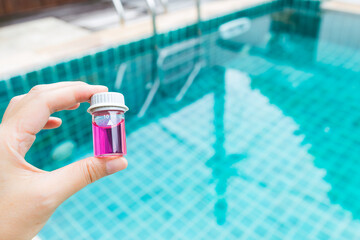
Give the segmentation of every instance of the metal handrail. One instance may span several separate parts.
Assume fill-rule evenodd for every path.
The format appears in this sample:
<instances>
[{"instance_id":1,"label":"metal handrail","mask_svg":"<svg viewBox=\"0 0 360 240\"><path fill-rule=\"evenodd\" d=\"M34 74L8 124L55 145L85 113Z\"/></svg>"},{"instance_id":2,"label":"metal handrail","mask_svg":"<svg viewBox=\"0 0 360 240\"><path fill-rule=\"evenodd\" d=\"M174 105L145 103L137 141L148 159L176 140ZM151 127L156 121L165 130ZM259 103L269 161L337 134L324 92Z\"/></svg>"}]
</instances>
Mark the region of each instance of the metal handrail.
<instances>
[{"instance_id":1,"label":"metal handrail","mask_svg":"<svg viewBox=\"0 0 360 240\"><path fill-rule=\"evenodd\" d=\"M157 15L156 6L156 2L153 0L146 0L146 5L147 3L148 10L151 15L152 19L153 34L154 42L154 46L156 50L157 48L157 32L156 19Z\"/></svg>"},{"instance_id":2,"label":"metal handrail","mask_svg":"<svg viewBox=\"0 0 360 240\"><path fill-rule=\"evenodd\" d=\"M156 1L154 0L146 0L146 2L148 9L149 13L151 14L152 20L153 33L154 43L155 49L157 49L157 37L158 35L156 22L157 14L157 10ZM198 35L201 35L201 0L195 0L197 12L198 31ZM160 2L166 13L168 10L168 0L160 0Z\"/></svg>"},{"instance_id":3,"label":"metal handrail","mask_svg":"<svg viewBox=\"0 0 360 240\"><path fill-rule=\"evenodd\" d=\"M146 0L146 5L147 3L148 10L152 17L152 19L154 35L157 35L156 21L157 11L156 1L154 0ZM125 24L125 13L123 5L121 1L122 0L112 0L114 6L117 12L120 19L121 24ZM201 33L200 27L201 19L201 0L195 0L197 12L197 18L198 22L199 34ZM168 0L159 0L160 3L163 8L165 13L169 12L168 11Z\"/></svg>"},{"instance_id":4,"label":"metal handrail","mask_svg":"<svg viewBox=\"0 0 360 240\"><path fill-rule=\"evenodd\" d=\"M198 34L201 35L201 0L195 0L197 12L198 29Z\"/></svg>"},{"instance_id":5,"label":"metal handrail","mask_svg":"<svg viewBox=\"0 0 360 240\"><path fill-rule=\"evenodd\" d=\"M165 13L169 12L168 11L168 0L159 0L161 5L162 5L163 8Z\"/></svg>"},{"instance_id":6,"label":"metal handrail","mask_svg":"<svg viewBox=\"0 0 360 240\"><path fill-rule=\"evenodd\" d=\"M137 115L140 118L144 116L148 109L156 94L160 87L161 81L157 71L159 64L161 65L165 58L162 54L171 53L174 49L165 51L166 53L160 54L158 48L157 37L158 35L156 22L157 18L157 6L155 0L145 0L147 5L148 11L151 15L152 21L153 33L154 45L153 64L155 64L154 69L153 75L155 80L149 92L143 105ZM192 84L196 76L198 75L204 64L205 63L201 61L196 64L194 68L190 74L186 82L177 95L175 100L179 101L182 99ZM122 85L126 69L127 69L127 64L123 63L119 68L115 85L115 89L120 89ZM124 10L121 0L112 0L121 20L122 24L125 21ZM201 36L201 25L200 27L201 17L200 0L195 0L197 10L198 26L198 32ZM159 0L166 13L168 10L168 0ZM195 45L199 42L198 41L194 41ZM180 46L175 47L176 51Z\"/></svg>"},{"instance_id":7,"label":"metal handrail","mask_svg":"<svg viewBox=\"0 0 360 240\"><path fill-rule=\"evenodd\" d=\"M122 0L112 0L112 1L117 12L120 19L121 24L124 24L125 22L125 13L123 5L121 1Z\"/></svg>"},{"instance_id":8,"label":"metal handrail","mask_svg":"<svg viewBox=\"0 0 360 240\"><path fill-rule=\"evenodd\" d=\"M158 33L156 23L157 12L155 0L146 0L147 6L152 18L153 29L154 49L153 59L152 63L155 64L154 69L153 75L155 80L143 105L137 115L140 118L144 116L160 87L161 83L161 79L158 72L158 68L164 63L165 56L173 51L183 47L182 44L177 46L170 50L159 50L157 40ZM184 96L192 84L197 75L198 75L205 64L202 60L196 63L194 68L188 77L187 80L176 97L176 101L180 101ZM197 10L198 24L198 31L199 37L201 34L201 4L200 0L195 0ZM160 0L166 12L167 8L167 0ZM201 40L194 40L195 45L199 43L199 41L201 46ZM166 9L164 6L166 3Z\"/></svg>"}]
</instances>

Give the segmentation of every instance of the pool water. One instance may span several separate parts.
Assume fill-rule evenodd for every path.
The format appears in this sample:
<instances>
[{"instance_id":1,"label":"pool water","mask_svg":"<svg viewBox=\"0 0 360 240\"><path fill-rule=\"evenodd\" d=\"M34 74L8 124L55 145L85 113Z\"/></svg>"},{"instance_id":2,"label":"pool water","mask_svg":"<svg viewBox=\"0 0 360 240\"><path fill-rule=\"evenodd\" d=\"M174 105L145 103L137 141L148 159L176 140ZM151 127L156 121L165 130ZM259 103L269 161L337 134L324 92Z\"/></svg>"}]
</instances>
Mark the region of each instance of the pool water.
<instances>
[{"instance_id":1,"label":"pool water","mask_svg":"<svg viewBox=\"0 0 360 240\"><path fill-rule=\"evenodd\" d=\"M359 68L360 53L355 47L332 39L330 34L324 30L325 16L307 13L298 18L296 13L284 11L252 19L252 28L245 34L229 40L222 39L217 31L184 42L178 46L160 49L160 53L146 52L129 59L126 64L107 69L100 75L107 79L110 89L123 91L130 109L126 124L129 166L126 170L101 180L85 188L61 205L39 235L43 239L354 239L360 238L360 93ZM197 64L200 68L193 81L186 83L188 77ZM158 56L167 58L163 65L151 68ZM155 95L147 109L145 102L151 90ZM89 146L78 158L92 154ZM126 67L131 73L121 72Z\"/></svg>"}]
</instances>

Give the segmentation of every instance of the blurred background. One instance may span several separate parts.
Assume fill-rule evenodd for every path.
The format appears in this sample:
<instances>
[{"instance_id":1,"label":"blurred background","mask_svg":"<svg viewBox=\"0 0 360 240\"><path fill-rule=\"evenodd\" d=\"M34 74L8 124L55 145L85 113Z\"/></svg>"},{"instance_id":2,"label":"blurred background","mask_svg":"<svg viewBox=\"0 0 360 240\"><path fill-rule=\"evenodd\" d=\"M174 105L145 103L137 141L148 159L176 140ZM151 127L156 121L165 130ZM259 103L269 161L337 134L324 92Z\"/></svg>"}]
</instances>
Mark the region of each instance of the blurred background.
<instances>
[{"instance_id":1,"label":"blurred background","mask_svg":"<svg viewBox=\"0 0 360 240\"><path fill-rule=\"evenodd\" d=\"M4 112L11 98L27 92L35 85L66 81L82 81L92 84L106 85L110 91L122 92L131 111L126 113L126 125L129 167L124 171L101 180L85 188L61 205L39 235L38 239L318 239L360 239L360 233L360 63L360 2L356 0L136 0L129 1L121 0L0 0L0 118ZM78 110L54 113L64 121L60 129L41 131L25 159L35 166L50 171L92 154L91 116L85 111L89 106L85 102Z\"/></svg>"}]
</instances>

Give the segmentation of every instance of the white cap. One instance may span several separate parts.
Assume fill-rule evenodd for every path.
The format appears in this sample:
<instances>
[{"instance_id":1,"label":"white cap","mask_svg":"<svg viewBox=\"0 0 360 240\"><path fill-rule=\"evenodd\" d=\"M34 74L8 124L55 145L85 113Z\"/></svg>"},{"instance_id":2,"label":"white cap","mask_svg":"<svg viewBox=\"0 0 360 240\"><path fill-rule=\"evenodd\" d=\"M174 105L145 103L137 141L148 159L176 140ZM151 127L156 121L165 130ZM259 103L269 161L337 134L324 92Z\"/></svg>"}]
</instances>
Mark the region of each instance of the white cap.
<instances>
[{"instance_id":1,"label":"white cap","mask_svg":"<svg viewBox=\"0 0 360 240\"><path fill-rule=\"evenodd\" d=\"M102 92L104 93L100 93L94 94L91 98L91 104L87 111L90 113L92 113L101 108L103 109L101 110L106 110L106 108L117 108L124 111L124 112L128 111L128 107L125 104L124 97L121 93L113 92Z\"/></svg>"}]
</instances>

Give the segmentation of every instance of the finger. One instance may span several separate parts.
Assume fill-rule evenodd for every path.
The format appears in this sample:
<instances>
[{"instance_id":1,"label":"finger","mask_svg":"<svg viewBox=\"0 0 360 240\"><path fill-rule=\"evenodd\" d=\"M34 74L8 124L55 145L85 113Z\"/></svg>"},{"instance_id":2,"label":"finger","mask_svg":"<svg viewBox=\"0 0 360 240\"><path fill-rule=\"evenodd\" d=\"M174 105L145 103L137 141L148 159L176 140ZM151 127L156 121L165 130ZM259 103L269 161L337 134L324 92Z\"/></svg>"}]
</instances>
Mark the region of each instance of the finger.
<instances>
[{"instance_id":1,"label":"finger","mask_svg":"<svg viewBox=\"0 0 360 240\"><path fill-rule=\"evenodd\" d=\"M69 81L67 82L61 82L45 85L37 85L38 89L39 88L47 86L48 91L51 90L58 88L70 86L74 86L84 84L84 82L78 81ZM19 102L27 95L25 94L17 96L16 96L12 98L4 114L4 120L7 116L16 105ZM75 107L74 105L73 108L72 108L68 110L73 110L79 107L80 106Z\"/></svg>"},{"instance_id":2,"label":"finger","mask_svg":"<svg viewBox=\"0 0 360 240\"><path fill-rule=\"evenodd\" d=\"M63 110L70 108L79 103L85 102L89 100L92 95L99 92L103 92L108 91L107 87L103 86L95 85L89 85L85 83L79 85L73 85L65 86L60 88L52 89L49 91L44 87L40 89L34 91L26 96L33 104L40 104L37 106L41 106L49 110L50 114L58 111Z\"/></svg>"},{"instance_id":3,"label":"finger","mask_svg":"<svg viewBox=\"0 0 360 240\"><path fill-rule=\"evenodd\" d=\"M81 82L78 83L70 83L43 85L33 89L18 102L7 116L3 122L3 124L9 131L14 133L7 139L14 149L24 156L34 142L36 134L41 130L42 130L48 121L51 114L57 111L68 109L82 102L88 101L92 95L100 92L104 92L108 90L105 86L94 86ZM54 89L54 85L59 86Z\"/></svg>"},{"instance_id":4,"label":"finger","mask_svg":"<svg viewBox=\"0 0 360 240\"><path fill-rule=\"evenodd\" d=\"M54 117L50 117L48 121L43 128L44 129L52 129L60 127L62 123L62 120L60 118Z\"/></svg>"},{"instance_id":5,"label":"finger","mask_svg":"<svg viewBox=\"0 0 360 240\"><path fill-rule=\"evenodd\" d=\"M47 90L51 90L62 87L73 86L84 84L84 82L78 81L69 81L67 82L60 82L52 84L44 85L39 85L36 87L41 87L48 86ZM19 102L27 95L25 94L21 94L23 95L19 95L12 98L4 114L5 117L14 107ZM79 105L75 105L70 109L68 110L73 110L79 107Z\"/></svg>"},{"instance_id":6,"label":"finger","mask_svg":"<svg viewBox=\"0 0 360 240\"><path fill-rule=\"evenodd\" d=\"M69 86L73 86L86 84L88 84L82 81L62 81L64 82L59 82L48 84L43 84L37 85L32 88L32 90L38 88L46 88L48 90L56 89Z\"/></svg>"},{"instance_id":7,"label":"finger","mask_svg":"<svg viewBox=\"0 0 360 240\"><path fill-rule=\"evenodd\" d=\"M46 85L38 85L38 87L47 86L48 86L48 90L59 88L59 87L74 86L83 84L85 82L77 81L70 81L68 82L60 82L52 84ZM23 95L19 95L12 98L4 114L5 116L7 112L8 112L19 102L27 95L25 94L21 94ZM75 105L75 106L68 110L73 110L79 107L79 105Z\"/></svg>"},{"instance_id":8,"label":"finger","mask_svg":"<svg viewBox=\"0 0 360 240\"><path fill-rule=\"evenodd\" d=\"M120 157L100 158L91 157L86 159L76 162L62 168L56 170L52 172L51 181L53 182L57 189L56 193L59 204L84 187L91 183L92 183L101 178L125 169L128 165L127 161L124 157Z\"/></svg>"},{"instance_id":9,"label":"finger","mask_svg":"<svg viewBox=\"0 0 360 240\"><path fill-rule=\"evenodd\" d=\"M68 82L61 82L45 85L38 85L32 88L29 93L14 97L10 102L8 107L7 108L5 114L4 112L3 120L7 118L9 114L10 115L14 115L10 113L18 104L20 101L26 97L27 101L30 98L36 98L42 92L47 92L50 96L52 91L60 89L65 89L68 87L73 87L90 86L87 83L79 81L70 81ZM76 109L78 107L78 103L74 103L74 106L69 107L71 111L72 110ZM105 86L106 90L107 92L107 89ZM30 95L30 97L28 96L26 95ZM17 109L18 113L19 109Z\"/></svg>"},{"instance_id":10,"label":"finger","mask_svg":"<svg viewBox=\"0 0 360 240\"><path fill-rule=\"evenodd\" d=\"M69 109L77 107L78 103L87 101L95 93L107 91L107 88L103 86L93 86L85 83L77 84L69 83L71 84L66 84L59 88L53 88L52 83L48 86L46 85L36 88L29 92L16 107L9 118L11 118L15 121L10 121L15 128L14 123L17 125L22 124L23 126L21 130L34 135L40 131L46 124L51 114L57 111Z\"/></svg>"}]
</instances>

